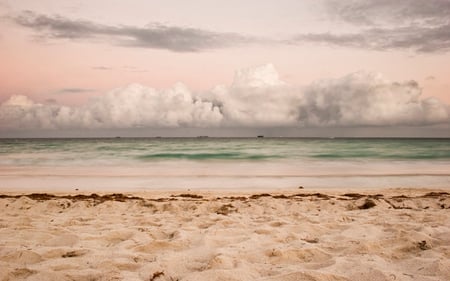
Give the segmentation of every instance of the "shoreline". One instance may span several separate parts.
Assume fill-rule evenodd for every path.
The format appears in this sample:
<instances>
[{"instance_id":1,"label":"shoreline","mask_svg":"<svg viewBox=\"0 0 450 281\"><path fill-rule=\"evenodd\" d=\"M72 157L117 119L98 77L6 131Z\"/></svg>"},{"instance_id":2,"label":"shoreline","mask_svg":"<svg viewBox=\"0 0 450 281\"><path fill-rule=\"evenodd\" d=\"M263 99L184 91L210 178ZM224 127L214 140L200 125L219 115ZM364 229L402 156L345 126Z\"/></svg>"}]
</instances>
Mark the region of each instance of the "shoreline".
<instances>
[{"instance_id":1,"label":"shoreline","mask_svg":"<svg viewBox=\"0 0 450 281\"><path fill-rule=\"evenodd\" d=\"M0 165L0 190L12 191L17 190L26 192L62 190L70 192L77 188L84 191L91 190L97 192L103 191L122 192L126 186L128 192L139 192L163 189L190 189L194 190L215 189L263 189L270 190L274 187L286 189L294 189L299 186L303 186L309 189L345 189L349 188L360 189L370 189L400 187L420 188L425 187L434 189L441 188L448 188L450 184L449 161L437 161L430 163L426 161L399 161L395 162L375 161L331 161L327 162L319 161L258 161L254 162L240 161L163 161L159 162L132 163L117 165L106 165L100 164L94 167L90 164L85 166L70 165L64 166L50 165L24 166Z\"/></svg>"},{"instance_id":2,"label":"shoreline","mask_svg":"<svg viewBox=\"0 0 450 281\"><path fill-rule=\"evenodd\" d=\"M339 281L362 280L417 280L434 281L450 279L450 194L448 189L402 189L345 190L296 189L224 190L173 190L117 193L105 192L94 193L77 191L27 194L0 192L0 209L3 215L0 219L0 280L151 280L155 281L192 280L335 280Z\"/></svg>"},{"instance_id":3,"label":"shoreline","mask_svg":"<svg viewBox=\"0 0 450 281\"><path fill-rule=\"evenodd\" d=\"M29 177L11 176L0 176L1 183L0 192L44 192L48 193L59 192L128 192L137 193L189 190L200 192L209 190L218 192L247 190L252 191L263 190L268 192L272 190L296 190L300 186L310 190L325 190L329 192L344 190L368 191L373 190L386 190L400 188L448 190L450 185L450 176L419 176L410 175L406 176L374 176L360 177L356 176L340 177L243 177L236 176L228 177L213 176L209 177L195 176L185 177L173 176L149 177L111 177L107 176L99 177L84 177L76 176L70 177L48 176Z\"/></svg>"}]
</instances>

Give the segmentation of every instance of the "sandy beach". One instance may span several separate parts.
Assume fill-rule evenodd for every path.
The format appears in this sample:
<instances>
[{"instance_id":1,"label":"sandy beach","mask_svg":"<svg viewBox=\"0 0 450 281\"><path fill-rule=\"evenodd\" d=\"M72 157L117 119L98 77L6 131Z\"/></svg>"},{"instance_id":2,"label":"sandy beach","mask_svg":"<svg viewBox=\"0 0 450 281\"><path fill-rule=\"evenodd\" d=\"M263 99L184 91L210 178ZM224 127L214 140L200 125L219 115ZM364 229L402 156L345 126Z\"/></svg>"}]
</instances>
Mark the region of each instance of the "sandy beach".
<instances>
[{"instance_id":1,"label":"sandy beach","mask_svg":"<svg viewBox=\"0 0 450 281\"><path fill-rule=\"evenodd\" d=\"M450 279L450 0L358 1L210 1L0 0L0 217L0 281L446 281Z\"/></svg>"},{"instance_id":2,"label":"sandy beach","mask_svg":"<svg viewBox=\"0 0 450 281\"><path fill-rule=\"evenodd\" d=\"M450 280L450 194L444 190L414 189L386 189L379 191L346 192L333 191L298 190L265 192L213 191L191 191L181 192L159 191L131 194L63 194L59 193L3 194L0 198L0 280L232 280Z\"/></svg>"}]
</instances>

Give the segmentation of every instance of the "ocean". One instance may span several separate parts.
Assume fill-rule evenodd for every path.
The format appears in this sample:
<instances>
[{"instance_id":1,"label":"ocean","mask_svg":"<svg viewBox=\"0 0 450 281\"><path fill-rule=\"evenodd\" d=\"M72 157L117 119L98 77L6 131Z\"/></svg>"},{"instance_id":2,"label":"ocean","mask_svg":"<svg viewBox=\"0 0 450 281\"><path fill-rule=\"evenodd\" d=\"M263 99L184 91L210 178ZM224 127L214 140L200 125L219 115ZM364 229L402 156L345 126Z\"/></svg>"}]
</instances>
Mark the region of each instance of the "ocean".
<instances>
[{"instance_id":1,"label":"ocean","mask_svg":"<svg viewBox=\"0 0 450 281\"><path fill-rule=\"evenodd\" d=\"M142 138L56 139L0 139L0 189L6 191L45 191L49 190L74 191L104 190L121 192L169 189L236 189L335 188L395 188L399 187L450 188L450 139L396 139L374 138L369 139L351 138L325 139L319 138L199 138Z\"/></svg>"}]
</instances>

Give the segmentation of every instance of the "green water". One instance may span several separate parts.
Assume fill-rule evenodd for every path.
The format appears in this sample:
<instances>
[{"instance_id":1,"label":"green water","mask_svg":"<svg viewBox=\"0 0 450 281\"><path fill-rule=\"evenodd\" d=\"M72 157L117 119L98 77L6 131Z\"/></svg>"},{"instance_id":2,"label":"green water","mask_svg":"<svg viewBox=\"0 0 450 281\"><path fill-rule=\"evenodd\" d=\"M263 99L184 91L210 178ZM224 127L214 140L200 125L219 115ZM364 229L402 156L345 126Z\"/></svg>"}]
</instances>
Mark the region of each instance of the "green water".
<instances>
[{"instance_id":1,"label":"green water","mask_svg":"<svg viewBox=\"0 0 450 281\"><path fill-rule=\"evenodd\" d=\"M207 161L211 160L240 161L301 160L345 161L350 160L368 160L372 159L412 161L417 160L437 161L450 160L450 139L298 139L268 138L261 139L251 138L246 139L212 138L122 138L118 139L0 139L0 164L31 165L63 163L74 161L82 161L86 162L103 160L113 163L124 161L147 162L169 160L173 161L180 160Z\"/></svg>"},{"instance_id":2,"label":"green water","mask_svg":"<svg viewBox=\"0 0 450 281\"><path fill-rule=\"evenodd\" d=\"M13 190L28 189L39 191L55 188L59 190L90 190L94 188L119 191L136 189L140 190L168 188L184 189L197 188L213 189L218 188L296 188L301 185L307 188L384 188L393 187L450 188L450 139L311 139L255 138L119 138L117 139L0 139L0 188Z\"/></svg>"}]
</instances>

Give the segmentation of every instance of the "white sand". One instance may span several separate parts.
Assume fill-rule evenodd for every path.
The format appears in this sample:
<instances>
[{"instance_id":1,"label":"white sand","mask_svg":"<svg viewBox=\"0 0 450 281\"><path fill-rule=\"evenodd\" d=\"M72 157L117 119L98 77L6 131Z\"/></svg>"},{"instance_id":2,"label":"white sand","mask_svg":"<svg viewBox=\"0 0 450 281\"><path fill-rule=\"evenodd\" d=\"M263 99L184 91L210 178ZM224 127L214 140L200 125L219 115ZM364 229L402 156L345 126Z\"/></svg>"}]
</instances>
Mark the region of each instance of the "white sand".
<instances>
[{"instance_id":1,"label":"white sand","mask_svg":"<svg viewBox=\"0 0 450 281\"><path fill-rule=\"evenodd\" d=\"M366 209L360 209L368 200L367 196L342 196L344 192L326 191L329 196L313 195L308 190L295 190L275 198L280 192L273 192L271 196L252 196L237 192L233 194L216 191L211 193L195 191L204 198L173 197L163 192L138 194L146 199L125 200L121 197L97 198L49 198L9 197L0 199L0 280L388 280L450 280L450 195L446 193L424 195L432 190L382 190L383 195L369 199L377 206ZM298 193L306 194L301 196L292 196Z\"/></svg>"}]
</instances>

